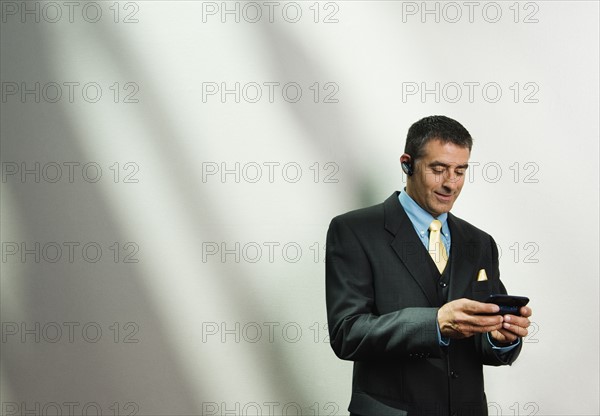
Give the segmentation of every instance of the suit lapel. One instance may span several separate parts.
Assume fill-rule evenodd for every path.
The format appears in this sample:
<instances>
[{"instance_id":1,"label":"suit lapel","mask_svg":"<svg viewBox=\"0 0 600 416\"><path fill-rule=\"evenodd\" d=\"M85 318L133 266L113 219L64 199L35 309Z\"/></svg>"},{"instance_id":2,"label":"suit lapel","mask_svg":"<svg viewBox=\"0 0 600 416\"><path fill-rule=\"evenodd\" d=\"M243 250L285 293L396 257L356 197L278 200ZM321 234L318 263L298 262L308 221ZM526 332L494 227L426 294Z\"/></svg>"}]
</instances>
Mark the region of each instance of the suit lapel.
<instances>
[{"instance_id":1,"label":"suit lapel","mask_svg":"<svg viewBox=\"0 0 600 416\"><path fill-rule=\"evenodd\" d=\"M450 272L448 301L453 300L471 295L471 285L475 280L476 265L474 261L480 257L481 249L465 232L453 215L449 213L448 218L448 223L451 235L451 252L450 254L452 265Z\"/></svg>"},{"instance_id":2,"label":"suit lapel","mask_svg":"<svg viewBox=\"0 0 600 416\"><path fill-rule=\"evenodd\" d=\"M431 305L437 305L437 295L436 282L432 277L427 263L429 254L423 245L416 232L406 213L402 207L398 199L399 192L396 192L384 202L384 220L386 230L394 236L391 246L411 275L420 287Z\"/></svg>"}]
</instances>

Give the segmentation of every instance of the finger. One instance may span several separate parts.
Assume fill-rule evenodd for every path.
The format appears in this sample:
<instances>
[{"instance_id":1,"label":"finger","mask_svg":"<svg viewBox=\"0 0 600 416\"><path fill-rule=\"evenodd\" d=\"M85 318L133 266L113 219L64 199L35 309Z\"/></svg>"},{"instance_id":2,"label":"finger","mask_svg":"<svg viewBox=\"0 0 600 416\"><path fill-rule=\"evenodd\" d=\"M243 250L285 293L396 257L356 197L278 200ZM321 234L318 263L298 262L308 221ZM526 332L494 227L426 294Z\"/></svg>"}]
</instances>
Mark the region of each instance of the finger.
<instances>
[{"instance_id":1,"label":"finger","mask_svg":"<svg viewBox=\"0 0 600 416\"><path fill-rule=\"evenodd\" d=\"M529 318L532 314L532 309L526 306L524 306L520 308L520 312L521 316Z\"/></svg>"},{"instance_id":2,"label":"finger","mask_svg":"<svg viewBox=\"0 0 600 416\"><path fill-rule=\"evenodd\" d=\"M513 342L508 340L507 336L500 331L502 330L496 330L489 333L493 341L500 344L508 343Z\"/></svg>"},{"instance_id":3,"label":"finger","mask_svg":"<svg viewBox=\"0 0 600 416\"><path fill-rule=\"evenodd\" d=\"M511 324L507 322L503 322L503 329L512 333L519 337L524 337L528 335L528 331L526 328L518 326L518 325Z\"/></svg>"},{"instance_id":4,"label":"finger","mask_svg":"<svg viewBox=\"0 0 600 416\"><path fill-rule=\"evenodd\" d=\"M482 328L491 327L501 326L503 321L503 317L499 315L474 315L464 314L460 316L462 317L461 321L466 323L474 327Z\"/></svg>"},{"instance_id":5,"label":"finger","mask_svg":"<svg viewBox=\"0 0 600 416\"><path fill-rule=\"evenodd\" d=\"M453 321L448 329L454 337L460 336L461 337L469 337L475 334L480 333L489 332L497 330L502 329L502 323L487 327L475 326L465 322Z\"/></svg>"},{"instance_id":6,"label":"finger","mask_svg":"<svg viewBox=\"0 0 600 416\"><path fill-rule=\"evenodd\" d=\"M465 301L462 306L463 311L467 313L474 314L493 314L498 313L500 309L498 305L490 303L484 303L472 300L465 299Z\"/></svg>"},{"instance_id":7,"label":"finger","mask_svg":"<svg viewBox=\"0 0 600 416\"><path fill-rule=\"evenodd\" d=\"M467 336L473 335L477 333L484 333L491 332L497 330L502 330L502 321L488 325L475 325L468 323L456 323L455 327L454 329L459 332Z\"/></svg>"},{"instance_id":8,"label":"finger","mask_svg":"<svg viewBox=\"0 0 600 416\"><path fill-rule=\"evenodd\" d=\"M477 333L485 333L490 332L496 330L502 329L502 321L489 325L475 325L471 323L462 321L455 321L452 326L453 331L454 331L468 337L473 335Z\"/></svg>"},{"instance_id":9,"label":"finger","mask_svg":"<svg viewBox=\"0 0 600 416\"><path fill-rule=\"evenodd\" d=\"M507 322L513 325L515 325L519 326L523 328L527 328L530 326L530 322L528 318L524 317L520 317L513 315L504 315L504 322Z\"/></svg>"},{"instance_id":10,"label":"finger","mask_svg":"<svg viewBox=\"0 0 600 416\"><path fill-rule=\"evenodd\" d=\"M503 329L499 329L501 330L496 331L496 333L492 335L493 338L502 343L511 343L515 341L518 337L513 333L509 331Z\"/></svg>"},{"instance_id":11,"label":"finger","mask_svg":"<svg viewBox=\"0 0 600 416\"><path fill-rule=\"evenodd\" d=\"M486 333L495 331L500 330L502 330L502 324L498 324L500 325L496 325L485 327L478 327L478 333Z\"/></svg>"}]
</instances>

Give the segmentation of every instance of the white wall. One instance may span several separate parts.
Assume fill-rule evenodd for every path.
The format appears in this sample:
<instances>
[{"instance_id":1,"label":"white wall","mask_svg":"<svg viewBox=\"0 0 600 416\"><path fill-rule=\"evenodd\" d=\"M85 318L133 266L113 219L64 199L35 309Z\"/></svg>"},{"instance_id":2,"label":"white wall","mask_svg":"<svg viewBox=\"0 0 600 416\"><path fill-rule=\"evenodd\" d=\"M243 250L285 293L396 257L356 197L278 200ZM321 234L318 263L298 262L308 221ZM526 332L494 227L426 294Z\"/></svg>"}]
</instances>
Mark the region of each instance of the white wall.
<instances>
[{"instance_id":1,"label":"white wall","mask_svg":"<svg viewBox=\"0 0 600 416\"><path fill-rule=\"evenodd\" d=\"M485 369L490 414L591 415L599 413L598 208L598 2L291 2L269 3L161 1L28 3L3 1L1 23L1 236L2 244L0 389L3 415L101 412L105 414L294 414L298 406L306 414L345 414L350 392L351 363L337 360L326 341L324 290L324 239L329 220L340 212L380 202L404 183L398 161L409 125L425 115L445 114L462 122L475 138L469 180L453 212L493 234L501 249L501 272L510 293L529 295L535 322L520 359L510 368ZM235 90L239 82L239 92L221 96L222 87Z\"/></svg>"}]
</instances>

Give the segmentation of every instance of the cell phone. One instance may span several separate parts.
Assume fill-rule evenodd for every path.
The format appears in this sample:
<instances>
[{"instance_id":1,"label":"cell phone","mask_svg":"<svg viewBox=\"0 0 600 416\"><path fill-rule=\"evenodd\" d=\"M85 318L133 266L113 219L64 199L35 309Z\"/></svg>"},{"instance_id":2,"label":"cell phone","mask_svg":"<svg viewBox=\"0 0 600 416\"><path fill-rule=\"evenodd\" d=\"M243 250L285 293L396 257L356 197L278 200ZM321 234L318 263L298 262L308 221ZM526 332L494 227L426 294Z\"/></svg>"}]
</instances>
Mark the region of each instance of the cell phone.
<instances>
[{"instance_id":1,"label":"cell phone","mask_svg":"<svg viewBox=\"0 0 600 416\"><path fill-rule=\"evenodd\" d=\"M501 308L496 314L500 315L509 314L520 316L520 311L519 313L521 307L527 305L529 301L529 297L511 295L499 294L492 294L484 301L487 303L492 303L497 305Z\"/></svg>"}]
</instances>

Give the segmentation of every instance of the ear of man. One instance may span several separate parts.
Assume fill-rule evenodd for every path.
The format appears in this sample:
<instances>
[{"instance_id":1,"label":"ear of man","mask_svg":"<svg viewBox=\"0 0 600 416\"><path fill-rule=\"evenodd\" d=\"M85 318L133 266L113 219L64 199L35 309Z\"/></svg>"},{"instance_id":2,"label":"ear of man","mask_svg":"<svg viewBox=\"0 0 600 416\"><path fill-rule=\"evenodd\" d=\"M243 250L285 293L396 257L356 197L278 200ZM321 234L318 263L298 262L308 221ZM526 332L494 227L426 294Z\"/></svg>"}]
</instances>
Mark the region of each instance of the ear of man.
<instances>
[{"instance_id":1,"label":"ear of man","mask_svg":"<svg viewBox=\"0 0 600 416\"><path fill-rule=\"evenodd\" d=\"M413 167L412 161L412 157L411 156L407 154L403 154L400 159L403 172L408 176L412 176L414 172Z\"/></svg>"}]
</instances>

